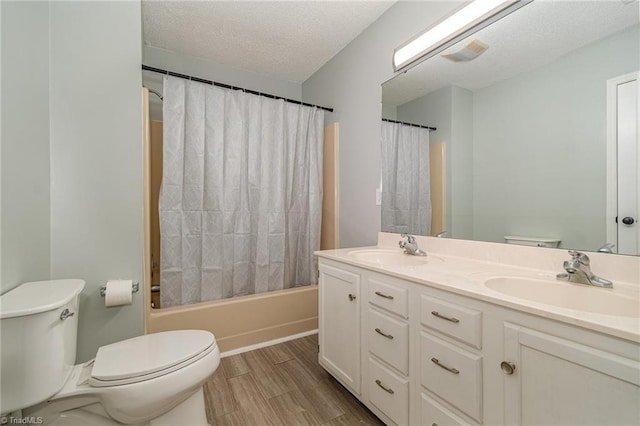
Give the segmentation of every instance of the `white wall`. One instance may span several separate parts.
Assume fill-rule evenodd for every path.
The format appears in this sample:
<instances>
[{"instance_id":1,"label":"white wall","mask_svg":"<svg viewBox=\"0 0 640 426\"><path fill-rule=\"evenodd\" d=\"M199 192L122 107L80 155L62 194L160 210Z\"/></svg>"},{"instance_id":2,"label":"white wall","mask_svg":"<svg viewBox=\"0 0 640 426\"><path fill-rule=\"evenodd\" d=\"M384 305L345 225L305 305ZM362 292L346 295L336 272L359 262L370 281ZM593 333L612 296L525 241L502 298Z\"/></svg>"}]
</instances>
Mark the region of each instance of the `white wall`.
<instances>
[{"instance_id":1,"label":"white wall","mask_svg":"<svg viewBox=\"0 0 640 426\"><path fill-rule=\"evenodd\" d=\"M1 126L2 155L1 166L1 257L0 292L5 292L23 282L50 279L50 222L49 167L49 4L45 2L0 2L1 16L2 87Z\"/></svg>"},{"instance_id":2,"label":"white wall","mask_svg":"<svg viewBox=\"0 0 640 426\"><path fill-rule=\"evenodd\" d=\"M300 83L281 80L239 69L217 62L194 57L150 46L143 46L143 61L145 65L230 85L301 101L302 89ZM145 71L143 75L143 82L144 86L162 93L162 74ZM156 96L150 94L150 114L152 120L162 120L162 104Z\"/></svg>"},{"instance_id":3,"label":"white wall","mask_svg":"<svg viewBox=\"0 0 640 426\"><path fill-rule=\"evenodd\" d=\"M141 91L141 11L139 2L51 2L51 84L51 269L53 278L75 277L85 279L87 284L82 294L79 327L78 362L94 357L98 346L140 334L143 330L143 292L136 293L133 306L106 309L98 289L109 279L133 279L142 282L143 270L142 150Z\"/></svg>"},{"instance_id":4,"label":"white wall","mask_svg":"<svg viewBox=\"0 0 640 426\"><path fill-rule=\"evenodd\" d=\"M640 33L638 26L577 50L548 65L477 91L474 96L474 240L502 242L505 235L561 238L563 247L595 250L606 242L605 221L606 180L605 175L606 141L606 80L640 69L638 42Z\"/></svg>"},{"instance_id":5,"label":"white wall","mask_svg":"<svg viewBox=\"0 0 640 426\"><path fill-rule=\"evenodd\" d=\"M327 115L327 122L336 121L340 123L340 194L339 199L340 219L339 230L341 247L360 246L375 244L380 226L380 207L375 205L375 191L380 181L380 147L381 83L394 76L391 63L392 50L459 6L460 2L449 1L445 2L399 2L386 11L380 18L306 81L302 85L303 101L335 108L335 113Z\"/></svg>"}]
</instances>

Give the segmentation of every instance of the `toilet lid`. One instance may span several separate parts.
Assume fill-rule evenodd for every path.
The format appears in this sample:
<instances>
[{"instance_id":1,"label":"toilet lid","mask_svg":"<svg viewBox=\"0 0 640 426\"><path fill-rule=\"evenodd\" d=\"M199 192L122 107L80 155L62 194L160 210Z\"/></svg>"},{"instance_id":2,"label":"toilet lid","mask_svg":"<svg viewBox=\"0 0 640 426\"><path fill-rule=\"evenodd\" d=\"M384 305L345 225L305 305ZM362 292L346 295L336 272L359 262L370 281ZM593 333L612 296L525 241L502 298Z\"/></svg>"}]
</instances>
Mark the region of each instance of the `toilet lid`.
<instances>
[{"instance_id":1,"label":"toilet lid","mask_svg":"<svg viewBox=\"0 0 640 426\"><path fill-rule=\"evenodd\" d=\"M137 382L159 376L192 363L199 359L214 348L216 344L213 334L202 330L181 330L156 333L140 336L111 344L99 348L93 366L89 383L94 386L109 386Z\"/></svg>"}]
</instances>

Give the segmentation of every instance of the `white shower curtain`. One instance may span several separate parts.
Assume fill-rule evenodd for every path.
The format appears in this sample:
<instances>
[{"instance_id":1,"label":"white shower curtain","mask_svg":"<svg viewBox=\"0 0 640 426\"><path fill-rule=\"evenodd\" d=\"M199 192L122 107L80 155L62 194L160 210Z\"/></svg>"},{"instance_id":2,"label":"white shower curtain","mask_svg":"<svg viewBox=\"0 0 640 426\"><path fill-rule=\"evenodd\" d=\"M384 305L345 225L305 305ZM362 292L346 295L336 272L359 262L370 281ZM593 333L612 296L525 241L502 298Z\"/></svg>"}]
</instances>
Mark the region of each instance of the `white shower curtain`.
<instances>
[{"instance_id":1,"label":"white shower curtain","mask_svg":"<svg viewBox=\"0 0 640 426\"><path fill-rule=\"evenodd\" d=\"M322 194L322 155L324 112L318 109L172 77L164 77L164 121L163 176L159 200L161 239L161 306L166 307L276 290L315 283L317 266L312 251L319 249Z\"/></svg>"},{"instance_id":2,"label":"white shower curtain","mask_svg":"<svg viewBox=\"0 0 640 426\"><path fill-rule=\"evenodd\" d=\"M381 139L382 153L382 231L386 232L430 235L431 217L429 150L429 133L428 129L391 122L382 121L382 135Z\"/></svg>"}]
</instances>

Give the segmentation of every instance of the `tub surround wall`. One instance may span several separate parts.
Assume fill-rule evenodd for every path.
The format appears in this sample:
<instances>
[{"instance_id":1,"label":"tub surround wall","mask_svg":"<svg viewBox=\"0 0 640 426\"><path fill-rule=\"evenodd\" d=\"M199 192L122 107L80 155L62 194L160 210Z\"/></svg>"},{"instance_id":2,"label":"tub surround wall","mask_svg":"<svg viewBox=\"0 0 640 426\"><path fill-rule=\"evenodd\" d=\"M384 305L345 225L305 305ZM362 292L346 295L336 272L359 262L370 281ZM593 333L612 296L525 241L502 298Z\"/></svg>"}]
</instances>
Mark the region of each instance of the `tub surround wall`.
<instances>
[{"instance_id":1,"label":"tub surround wall","mask_svg":"<svg viewBox=\"0 0 640 426\"><path fill-rule=\"evenodd\" d=\"M220 351L225 352L315 330L318 326L318 312L317 285L222 300L168 308L151 310L146 324L148 333L171 330L190 329L203 329L214 333Z\"/></svg>"}]
</instances>

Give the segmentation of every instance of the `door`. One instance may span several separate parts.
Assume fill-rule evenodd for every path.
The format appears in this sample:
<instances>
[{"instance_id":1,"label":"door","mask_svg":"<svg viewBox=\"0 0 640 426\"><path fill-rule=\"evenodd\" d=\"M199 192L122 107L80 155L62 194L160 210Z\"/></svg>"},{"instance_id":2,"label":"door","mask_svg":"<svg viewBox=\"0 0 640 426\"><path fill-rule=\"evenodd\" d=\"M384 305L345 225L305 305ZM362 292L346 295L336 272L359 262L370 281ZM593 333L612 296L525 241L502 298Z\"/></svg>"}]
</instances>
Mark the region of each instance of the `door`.
<instances>
[{"instance_id":1,"label":"door","mask_svg":"<svg viewBox=\"0 0 640 426\"><path fill-rule=\"evenodd\" d=\"M320 263L319 271L320 273L319 284L319 363L346 386L356 393L360 394L360 285L360 275Z\"/></svg>"},{"instance_id":2,"label":"door","mask_svg":"<svg viewBox=\"0 0 640 426\"><path fill-rule=\"evenodd\" d=\"M613 250L621 254L636 255L640 253L640 227L638 223L640 208L640 174L637 169L640 162L640 152L638 140L638 122L639 118L638 99L638 72L608 80L607 85L607 177L607 241L615 243L618 248Z\"/></svg>"},{"instance_id":3,"label":"door","mask_svg":"<svg viewBox=\"0 0 640 426\"><path fill-rule=\"evenodd\" d=\"M640 362L544 333L507 323L504 330L505 345L504 350L505 359L501 366L504 373L504 412L506 425L640 425Z\"/></svg>"}]
</instances>

